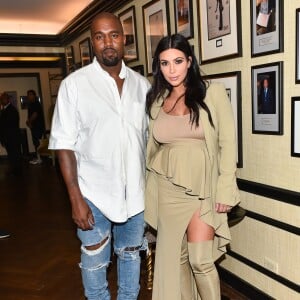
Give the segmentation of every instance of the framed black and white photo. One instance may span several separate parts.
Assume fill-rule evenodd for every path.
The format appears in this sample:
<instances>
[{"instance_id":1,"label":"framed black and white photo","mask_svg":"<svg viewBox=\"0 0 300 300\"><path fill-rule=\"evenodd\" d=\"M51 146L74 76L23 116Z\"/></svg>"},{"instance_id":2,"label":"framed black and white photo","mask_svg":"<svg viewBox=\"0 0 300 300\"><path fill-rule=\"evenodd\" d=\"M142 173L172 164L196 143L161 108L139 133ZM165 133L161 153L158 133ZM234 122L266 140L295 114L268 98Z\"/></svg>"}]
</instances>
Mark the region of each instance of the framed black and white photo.
<instances>
[{"instance_id":1,"label":"framed black and white photo","mask_svg":"<svg viewBox=\"0 0 300 300\"><path fill-rule=\"evenodd\" d=\"M130 62L138 60L138 46L137 42L136 23L135 9L134 5L123 12L119 14L119 18L122 24L124 32L125 37L126 35L126 40L124 52L124 61L126 62Z\"/></svg>"},{"instance_id":2,"label":"framed black and white photo","mask_svg":"<svg viewBox=\"0 0 300 300\"><path fill-rule=\"evenodd\" d=\"M255 56L270 54L283 51L283 0L250 0L251 20L251 53L252 57Z\"/></svg>"},{"instance_id":3,"label":"framed black and white photo","mask_svg":"<svg viewBox=\"0 0 300 300\"><path fill-rule=\"evenodd\" d=\"M300 83L300 9L299 7L296 11L296 68L295 72L296 76L295 81L296 83Z\"/></svg>"},{"instance_id":4,"label":"framed black and white photo","mask_svg":"<svg viewBox=\"0 0 300 300\"><path fill-rule=\"evenodd\" d=\"M252 133L265 134L283 135L283 81L282 77L283 71L283 62L276 62L273 63L256 66L251 67L252 77L251 83L252 85Z\"/></svg>"},{"instance_id":5,"label":"framed black and white photo","mask_svg":"<svg viewBox=\"0 0 300 300\"><path fill-rule=\"evenodd\" d=\"M91 45L90 38L87 38L83 40L79 43L80 54L81 62L81 66L84 66L90 64L92 60L92 50Z\"/></svg>"},{"instance_id":6,"label":"framed black and white photo","mask_svg":"<svg viewBox=\"0 0 300 300\"><path fill-rule=\"evenodd\" d=\"M155 50L161 38L169 34L169 21L167 17L168 5L168 1L164 0L154 0L143 6L144 35L146 55L146 59L147 75L152 75L152 62Z\"/></svg>"},{"instance_id":7,"label":"framed black and white photo","mask_svg":"<svg viewBox=\"0 0 300 300\"><path fill-rule=\"evenodd\" d=\"M300 97L292 97L291 102L291 156L300 157Z\"/></svg>"},{"instance_id":8,"label":"framed black and white photo","mask_svg":"<svg viewBox=\"0 0 300 300\"><path fill-rule=\"evenodd\" d=\"M237 143L237 167L242 169L243 165L243 159L242 136L242 109L241 86L241 74L241 71L231 72L219 74L213 74L202 77L210 82L219 82L223 83L226 89L227 94L232 106L235 124Z\"/></svg>"},{"instance_id":9,"label":"framed black and white photo","mask_svg":"<svg viewBox=\"0 0 300 300\"><path fill-rule=\"evenodd\" d=\"M192 0L174 0L174 4L175 26L175 32L181 34L188 39L193 38L194 34L193 21L193 13Z\"/></svg>"},{"instance_id":10,"label":"framed black and white photo","mask_svg":"<svg viewBox=\"0 0 300 300\"><path fill-rule=\"evenodd\" d=\"M201 2L199 5L200 27L200 62L203 63L227 59L238 56L241 56L241 20L240 16L241 12L241 0L207 0Z\"/></svg>"}]
</instances>

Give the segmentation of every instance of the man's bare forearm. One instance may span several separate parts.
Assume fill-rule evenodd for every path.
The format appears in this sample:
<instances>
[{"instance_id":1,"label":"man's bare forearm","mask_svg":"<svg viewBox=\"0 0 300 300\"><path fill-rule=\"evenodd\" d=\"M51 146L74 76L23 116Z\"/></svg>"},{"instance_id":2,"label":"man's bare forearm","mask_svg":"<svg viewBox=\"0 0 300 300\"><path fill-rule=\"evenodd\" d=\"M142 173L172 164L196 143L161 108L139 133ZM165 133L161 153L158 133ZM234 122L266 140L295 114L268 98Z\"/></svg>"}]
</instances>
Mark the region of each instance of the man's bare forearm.
<instances>
[{"instance_id":1,"label":"man's bare forearm","mask_svg":"<svg viewBox=\"0 0 300 300\"><path fill-rule=\"evenodd\" d=\"M77 172L77 164L75 155L73 151L71 150L57 150L57 154L61 171L69 194L70 200L73 203L79 197L77 196L82 197L78 183Z\"/></svg>"}]
</instances>

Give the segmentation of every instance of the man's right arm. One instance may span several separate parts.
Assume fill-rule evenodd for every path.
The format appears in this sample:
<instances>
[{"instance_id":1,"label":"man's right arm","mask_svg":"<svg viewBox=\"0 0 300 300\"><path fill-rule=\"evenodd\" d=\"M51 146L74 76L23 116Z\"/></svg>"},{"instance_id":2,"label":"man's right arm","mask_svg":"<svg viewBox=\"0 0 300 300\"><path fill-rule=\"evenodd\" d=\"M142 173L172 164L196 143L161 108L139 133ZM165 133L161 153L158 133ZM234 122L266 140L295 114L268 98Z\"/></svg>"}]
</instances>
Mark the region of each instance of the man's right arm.
<instances>
[{"instance_id":1,"label":"man's right arm","mask_svg":"<svg viewBox=\"0 0 300 300\"><path fill-rule=\"evenodd\" d=\"M83 230L87 230L92 229L92 225L94 224L94 220L93 215L91 210L83 198L78 182L77 175L77 164L75 155L72 150L58 150L56 151L58 158L60 167L63 178L66 185L70 200L72 208L72 217L77 226Z\"/></svg>"}]
</instances>

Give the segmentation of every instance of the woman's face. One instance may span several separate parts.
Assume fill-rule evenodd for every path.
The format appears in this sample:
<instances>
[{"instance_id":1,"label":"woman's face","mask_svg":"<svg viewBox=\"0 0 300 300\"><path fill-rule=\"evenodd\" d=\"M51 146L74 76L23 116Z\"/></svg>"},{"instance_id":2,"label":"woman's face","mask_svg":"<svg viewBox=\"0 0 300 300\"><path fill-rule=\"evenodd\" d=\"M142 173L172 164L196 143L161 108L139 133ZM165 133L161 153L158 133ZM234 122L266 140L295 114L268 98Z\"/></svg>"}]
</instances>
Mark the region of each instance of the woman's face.
<instances>
[{"instance_id":1,"label":"woman's face","mask_svg":"<svg viewBox=\"0 0 300 300\"><path fill-rule=\"evenodd\" d=\"M191 56L187 59L185 55L182 51L175 49L168 49L162 52L161 52L159 57L160 61L160 69L166 81L174 87L177 87L183 85L189 68L191 64Z\"/></svg>"}]
</instances>

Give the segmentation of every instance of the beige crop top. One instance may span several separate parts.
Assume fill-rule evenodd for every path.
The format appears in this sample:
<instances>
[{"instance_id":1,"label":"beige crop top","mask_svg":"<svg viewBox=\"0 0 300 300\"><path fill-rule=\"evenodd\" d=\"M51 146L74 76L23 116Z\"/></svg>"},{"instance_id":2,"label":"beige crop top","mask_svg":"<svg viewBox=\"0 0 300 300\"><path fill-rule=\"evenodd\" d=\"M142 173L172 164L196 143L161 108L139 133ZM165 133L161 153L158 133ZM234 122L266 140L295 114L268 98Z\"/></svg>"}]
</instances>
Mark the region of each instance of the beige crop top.
<instances>
[{"instance_id":1,"label":"beige crop top","mask_svg":"<svg viewBox=\"0 0 300 300\"><path fill-rule=\"evenodd\" d=\"M205 140L203 128L200 119L199 122L199 126L196 128L194 124L191 128L190 118L190 114L179 116L170 115L164 112L163 108L161 108L157 118L154 122L153 129L153 135L156 140L160 143L169 143L180 140L185 139L200 139Z\"/></svg>"}]
</instances>

